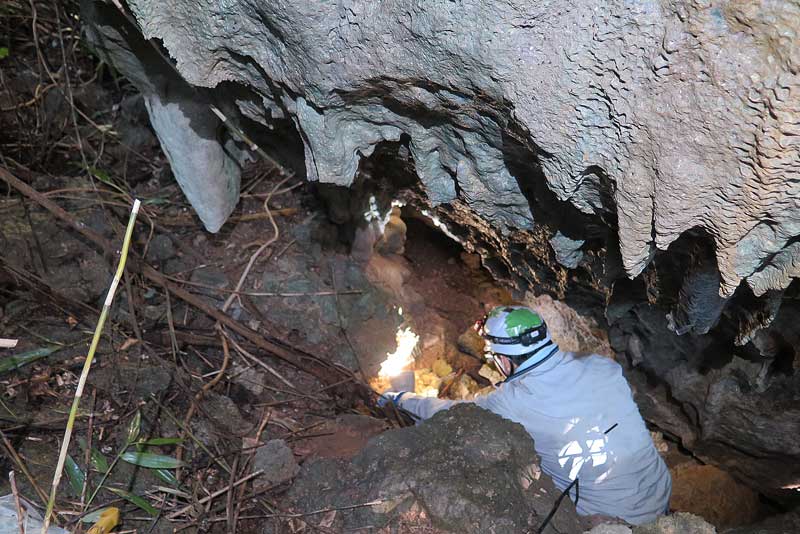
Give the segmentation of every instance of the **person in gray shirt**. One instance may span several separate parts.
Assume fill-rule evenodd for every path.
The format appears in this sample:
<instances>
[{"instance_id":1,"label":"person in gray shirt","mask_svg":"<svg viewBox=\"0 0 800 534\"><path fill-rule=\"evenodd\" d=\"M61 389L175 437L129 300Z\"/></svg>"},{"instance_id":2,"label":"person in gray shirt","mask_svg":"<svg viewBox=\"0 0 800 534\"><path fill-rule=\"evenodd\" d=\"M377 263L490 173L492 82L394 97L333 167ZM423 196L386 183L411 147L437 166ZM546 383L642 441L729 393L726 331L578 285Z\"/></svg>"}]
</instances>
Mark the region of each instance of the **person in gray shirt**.
<instances>
[{"instance_id":1,"label":"person in gray shirt","mask_svg":"<svg viewBox=\"0 0 800 534\"><path fill-rule=\"evenodd\" d=\"M636 405L620 365L608 358L597 355L580 356L560 350L551 338L544 321L535 311L523 306L498 306L475 326L486 342L487 355L506 378L494 391L469 401L456 401L425 397L402 391L384 393L379 405L390 402L423 420L459 402L472 402L505 418L521 424L534 439L535 449L541 457L541 467L561 491L579 484L579 497L576 506L578 514L617 517L633 525L646 523L667 512L671 491L671 477L663 460L659 455Z\"/></svg>"}]
</instances>

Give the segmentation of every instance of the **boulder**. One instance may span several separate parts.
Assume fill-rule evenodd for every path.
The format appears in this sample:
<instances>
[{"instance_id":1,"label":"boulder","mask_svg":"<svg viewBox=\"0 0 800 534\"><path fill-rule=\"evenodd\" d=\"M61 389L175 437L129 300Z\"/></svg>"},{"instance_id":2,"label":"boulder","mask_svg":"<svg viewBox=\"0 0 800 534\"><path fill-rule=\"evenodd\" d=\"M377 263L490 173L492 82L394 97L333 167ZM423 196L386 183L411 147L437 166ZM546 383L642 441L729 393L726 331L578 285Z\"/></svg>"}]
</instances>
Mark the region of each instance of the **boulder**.
<instances>
[{"instance_id":1,"label":"boulder","mask_svg":"<svg viewBox=\"0 0 800 534\"><path fill-rule=\"evenodd\" d=\"M142 92L150 121L178 183L208 231L217 233L239 201L240 165L243 153L234 142L225 142L220 136L221 120L209 109L212 102L207 93L200 93L172 69L165 58L139 33L137 29L113 4L83 0L81 5L87 40L100 57L117 68Z\"/></svg>"},{"instance_id":2,"label":"boulder","mask_svg":"<svg viewBox=\"0 0 800 534\"><path fill-rule=\"evenodd\" d=\"M413 528L431 527L436 532L481 533L485 532L512 533L537 530L552 508L560 493L549 478L541 472L532 440L523 427L471 404L463 404L442 412L417 426L389 431L374 438L350 461L323 459L306 462L288 494L295 511L301 513L328 508L341 508L330 526L337 531L354 529L368 525L389 531L409 531ZM583 531L572 502L565 498L545 532L578 533Z\"/></svg>"}]
</instances>

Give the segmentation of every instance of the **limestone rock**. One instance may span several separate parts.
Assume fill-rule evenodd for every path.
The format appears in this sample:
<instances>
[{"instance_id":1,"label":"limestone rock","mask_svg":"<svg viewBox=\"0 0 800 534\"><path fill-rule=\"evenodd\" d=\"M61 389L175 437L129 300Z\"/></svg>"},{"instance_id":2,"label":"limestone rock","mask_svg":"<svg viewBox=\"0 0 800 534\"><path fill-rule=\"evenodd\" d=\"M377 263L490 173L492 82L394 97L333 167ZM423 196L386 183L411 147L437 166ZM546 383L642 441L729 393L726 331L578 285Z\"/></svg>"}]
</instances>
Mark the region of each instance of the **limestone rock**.
<instances>
[{"instance_id":1,"label":"limestone rock","mask_svg":"<svg viewBox=\"0 0 800 534\"><path fill-rule=\"evenodd\" d=\"M142 92L150 120L178 183L205 226L211 232L217 232L238 202L239 195L241 150L234 143L221 144L219 138L220 120L209 110L210 101L205 95L198 92L169 67L161 56L126 18L122 16L114 5L90 0L82 0L82 18L87 21L86 32L89 43L99 55L122 72Z\"/></svg>"},{"instance_id":2,"label":"limestone rock","mask_svg":"<svg viewBox=\"0 0 800 534\"><path fill-rule=\"evenodd\" d=\"M353 181L360 158L370 155L379 143L407 136L416 169L433 204L462 199L481 216L504 228L531 228L537 214L532 213L512 160L538 162L554 199L589 214L616 212L623 265L631 276L641 273L656 249L664 250L684 232L700 227L713 237L724 293L729 296L741 280L750 278L755 291L784 286L795 271L793 238L800 233L797 205L797 144L792 134L798 109L798 40L782 36L797 35L800 7L794 2L722 5L639 2L633 10L627 2L573 1L558 6L515 1L428 2L411 8L403 1L320 5L310 1L255 6L239 0L221 6L215 2L133 0L128 5L147 38L160 38L185 79L192 85L212 88L231 81L248 87L261 98L267 116L292 116L305 143L308 178L348 185Z\"/></svg>"},{"instance_id":3,"label":"limestone rock","mask_svg":"<svg viewBox=\"0 0 800 534\"><path fill-rule=\"evenodd\" d=\"M522 427L471 404L464 404L440 413L420 425L386 432L371 440L365 448L349 462L326 460L306 462L288 495L298 512L370 502L374 505L338 512L332 527L336 531L371 525L396 531L401 524L409 532L411 527L433 527L435 532L476 533L480 532L513 533L536 530L550 510L559 493L549 478L541 472L531 438ZM571 501L564 499L551 524L562 534L583 532Z\"/></svg>"},{"instance_id":4,"label":"limestone rock","mask_svg":"<svg viewBox=\"0 0 800 534\"><path fill-rule=\"evenodd\" d=\"M716 528L699 517L688 513L677 513L661 517L653 523L639 526L633 528L633 534L717 534Z\"/></svg>"},{"instance_id":5,"label":"limestone rock","mask_svg":"<svg viewBox=\"0 0 800 534\"><path fill-rule=\"evenodd\" d=\"M550 243L556 255L557 261L564 266L571 269L576 268L584 256L580 249L584 244L586 240L575 240L563 235L559 230L554 237L550 239Z\"/></svg>"},{"instance_id":6,"label":"limestone rock","mask_svg":"<svg viewBox=\"0 0 800 534\"><path fill-rule=\"evenodd\" d=\"M276 439L269 441L257 450L253 460L253 470L262 470L263 474L259 478L259 484L267 485L278 484L289 481L296 475L299 470L299 466L295 460L292 450L283 439Z\"/></svg>"},{"instance_id":7,"label":"limestone rock","mask_svg":"<svg viewBox=\"0 0 800 534\"><path fill-rule=\"evenodd\" d=\"M603 330L592 317L579 314L576 310L562 302L554 299L547 295L540 295L534 296L529 294L525 300L525 304L536 310L545 321L551 336L562 350L580 353L593 353L610 357L614 354Z\"/></svg>"},{"instance_id":8,"label":"limestone rock","mask_svg":"<svg viewBox=\"0 0 800 534\"><path fill-rule=\"evenodd\" d=\"M610 524L604 523L594 527L589 531L584 534L632 534L631 528L627 526L619 524Z\"/></svg>"}]
</instances>

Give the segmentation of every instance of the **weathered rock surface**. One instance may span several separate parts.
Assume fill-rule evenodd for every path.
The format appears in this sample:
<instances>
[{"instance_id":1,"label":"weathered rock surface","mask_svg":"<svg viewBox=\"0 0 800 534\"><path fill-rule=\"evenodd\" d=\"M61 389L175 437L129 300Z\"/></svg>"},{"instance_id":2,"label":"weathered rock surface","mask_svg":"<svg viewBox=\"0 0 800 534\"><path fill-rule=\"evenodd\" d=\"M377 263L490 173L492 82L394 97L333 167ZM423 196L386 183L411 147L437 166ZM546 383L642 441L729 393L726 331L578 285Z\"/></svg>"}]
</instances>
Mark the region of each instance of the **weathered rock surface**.
<instances>
[{"instance_id":1,"label":"weathered rock surface","mask_svg":"<svg viewBox=\"0 0 800 534\"><path fill-rule=\"evenodd\" d=\"M687 513L677 513L661 517L653 523L633 528L633 534L717 534L716 528L701 518L695 515Z\"/></svg>"},{"instance_id":2,"label":"weathered rock surface","mask_svg":"<svg viewBox=\"0 0 800 534\"><path fill-rule=\"evenodd\" d=\"M710 524L700 517L689 513L677 513L658 518L655 522L631 528L627 526L615 524L601 524L584 534L716 534L717 531L714 526Z\"/></svg>"},{"instance_id":3,"label":"weathered rock surface","mask_svg":"<svg viewBox=\"0 0 800 534\"><path fill-rule=\"evenodd\" d=\"M276 118L291 114L306 144L308 178L347 185L354 180L360 158L369 155L378 143L408 137L416 169L433 204L461 199L480 215L503 227L530 228L539 215L531 212L525 192L529 186L511 172L508 158L541 165L548 190L586 214L617 213L623 265L631 276L642 272L656 248L664 250L686 230L703 229L715 243L723 293L728 295L746 278L756 294L785 287L794 273L800 220L798 213L797 118L800 109L798 67L800 5L795 2L728 3L590 2L547 3L509 2L431 2L410 6L403 1L326 4L300 2L257 5L238 0L221 5L215 2L132 0L128 5L146 37L161 39L185 79L194 86L213 88L230 81L249 87L261 97L264 110Z\"/></svg>"},{"instance_id":4,"label":"weathered rock surface","mask_svg":"<svg viewBox=\"0 0 800 534\"><path fill-rule=\"evenodd\" d=\"M669 509L689 512L702 517L720 529L753 523L759 519L762 511L758 495L751 489L738 483L728 474L714 466L685 463L671 470L673 489Z\"/></svg>"},{"instance_id":5,"label":"weathered rock surface","mask_svg":"<svg viewBox=\"0 0 800 534\"><path fill-rule=\"evenodd\" d=\"M364 158L389 151L397 165L368 181L380 194L382 214L397 193L481 259L497 278L581 303L584 309L605 308L615 350L622 352L645 415L701 457L774 494L797 495L781 488L800 480L800 455L795 431L800 425L797 286L800 225L800 96L800 2L571 1L567 2L477 1L290 2L130 0L127 5L145 37L159 40L189 86L208 89L241 115L268 127L291 119L303 140L308 179L351 185ZM210 230L221 224L236 198L229 174L205 200L188 194L192 186L211 193L200 178L180 169L179 157L192 153L190 139L169 137L158 134L191 201ZM136 30L126 25L125 45L137 53L107 54L134 81L149 60L129 42ZM186 127L207 141L205 121L215 119L196 106ZM420 183L399 193L395 167L417 174ZM149 75L137 85L149 92Z\"/></svg>"},{"instance_id":6,"label":"weathered rock surface","mask_svg":"<svg viewBox=\"0 0 800 534\"><path fill-rule=\"evenodd\" d=\"M473 405L465 404L440 413L421 425L387 432L373 439L352 461L320 460L306 462L288 494L299 513L332 507L349 509L339 510L331 526L336 531L353 529L370 525L391 532L408 532L413 527L433 527L435 532L481 533L485 532L508 533L535 531L550 511L559 493L549 478L540 471L532 440L522 427ZM578 533L583 532L571 501L565 498L558 511L545 532ZM351 507L363 503L374 503L370 505Z\"/></svg>"},{"instance_id":7,"label":"weathered rock surface","mask_svg":"<svg viewBox=\"0 0 800 534\"><path fill-rule=\"evenodd\" d=\"M796 321L796 306L788 302L781 310L774 325L765 333L772 341L772 353L761 352L751 344L744 347L735 347L730 336L675 336L670 333L663 313L657 306L639 303L611 327L610 338L634 390L635 397L645 418L656 422L663 431L677 438L698 457L731 473L742 481L780 498L795 499L798 493L790 489L800 478L800 445L795 437L800 426L800 375L794 366L795 350L789 341L796 343L796 329L783 321Z\"/></svg>"},{"instance_id":8,"label":"weathered rock surface","mask_svg":"<svg viewBox=\"0 0 800 534\"><path fill-rule=\"evenodd\" d=\"M221 121L209 110L210 99L203 93L199 93L174 72L154 48L149 45L133 25L113 5L88 0L81 2L84 18L93 22L87 26L87 37L94 49L108 62L116 66L143 94L150 120L178 183L209 232L218 232L238 202L240 178L239 162L243 152L232 142L224 143L220 135Z\"/></svg>"}]
</instances>

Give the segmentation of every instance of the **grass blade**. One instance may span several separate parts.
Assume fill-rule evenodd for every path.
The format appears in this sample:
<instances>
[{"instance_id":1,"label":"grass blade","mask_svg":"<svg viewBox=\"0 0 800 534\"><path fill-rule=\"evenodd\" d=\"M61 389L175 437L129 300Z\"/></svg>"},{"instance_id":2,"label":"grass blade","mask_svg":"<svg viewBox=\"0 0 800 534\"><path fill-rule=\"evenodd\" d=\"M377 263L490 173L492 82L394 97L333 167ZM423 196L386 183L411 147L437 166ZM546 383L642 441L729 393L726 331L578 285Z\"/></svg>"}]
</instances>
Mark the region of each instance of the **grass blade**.
<instances>
[{"instance_id":1,"label":"grass blade","mask_svg":"<svg viewBox=\"0 0 800 534\"><path fill-rule=\"evenodd\" d=\"M70 455L67 455L65 465L65 469L69 483L75 495L80 496L82 492L86 477L86 476L75 461Z\"/></svg>"},{"instance_id":2,"label":"grass blade","mask_svg":"<svg viewBox=\"0 0 800 534\"><path fill-rule=\"evenodd\" d=\"M129 424L127 432L127 443L130 444L134 443L137 439L139 435L141 428L141 411L137 410L134 416Z\"/></svg>"},{"instance_id":3,"label":"grass blade","mask_svg":"<svg viewBox=\"0 0 800 534\"><path fill-rule=\"evenodd\" d=\"M0 373L3 373L20 368L35 361L45 357L57 351L63 347L55 346L51 346L28 351L20 354L8 356L0 360Z\"/></svg>"},{"instance_id":4,"label":"grass blade","mask_svg":"<svg viewBox=\"0 0 800 534\"><path fill-rule=\"evenodd\" d=\"M158 516L158 510L143 498L139 496L124 490L116 488L105 488L140 508L153 517Z\"/></svg>"},{"instance_id":5,"label":"grass blade","mask_svg":"<svg viewBox=\"0 0 800 534\"><path fill-rule=\"evenodd\" d=\"M126 462L143 467L157 469L172 469L180 467L185 464L175 458L168 456L143 452L130 451L122 454L121 459Z\"/></svg>"},{"instance_id":6,"label":"grass blade","mask_svg":"<svg viewBox=\"0 0 800 534\"><path fill-rule=\"evenodd\" d=\"M159 438L154 438L142 441L137 444L147 446L154 446L173 445L177 445L183 442L183 438L173 437L163 437Z\"/></svg>"},{"instance_id":7,"label":"grass blade","mask_svg":"<svg viewBox=\"0 0 800 534\"><path fill-rule=\"evenodd\" d=\"M87 170L100 181L119 192L127 196L128 192L124 189L115 183L107 172L101 169L89 166Z\"/></svg>"},{"instance_id":8,"label":"grass blade","mask_svg":"<svg viewBox=\"0 0 800 534\"><path fill-rule=\"evenodd\" d=\"M177 487L180 485L179 481L171 471L164 469L156 469L152 471L158 478L167 484Z\"/></svg>"}]
</instances>

